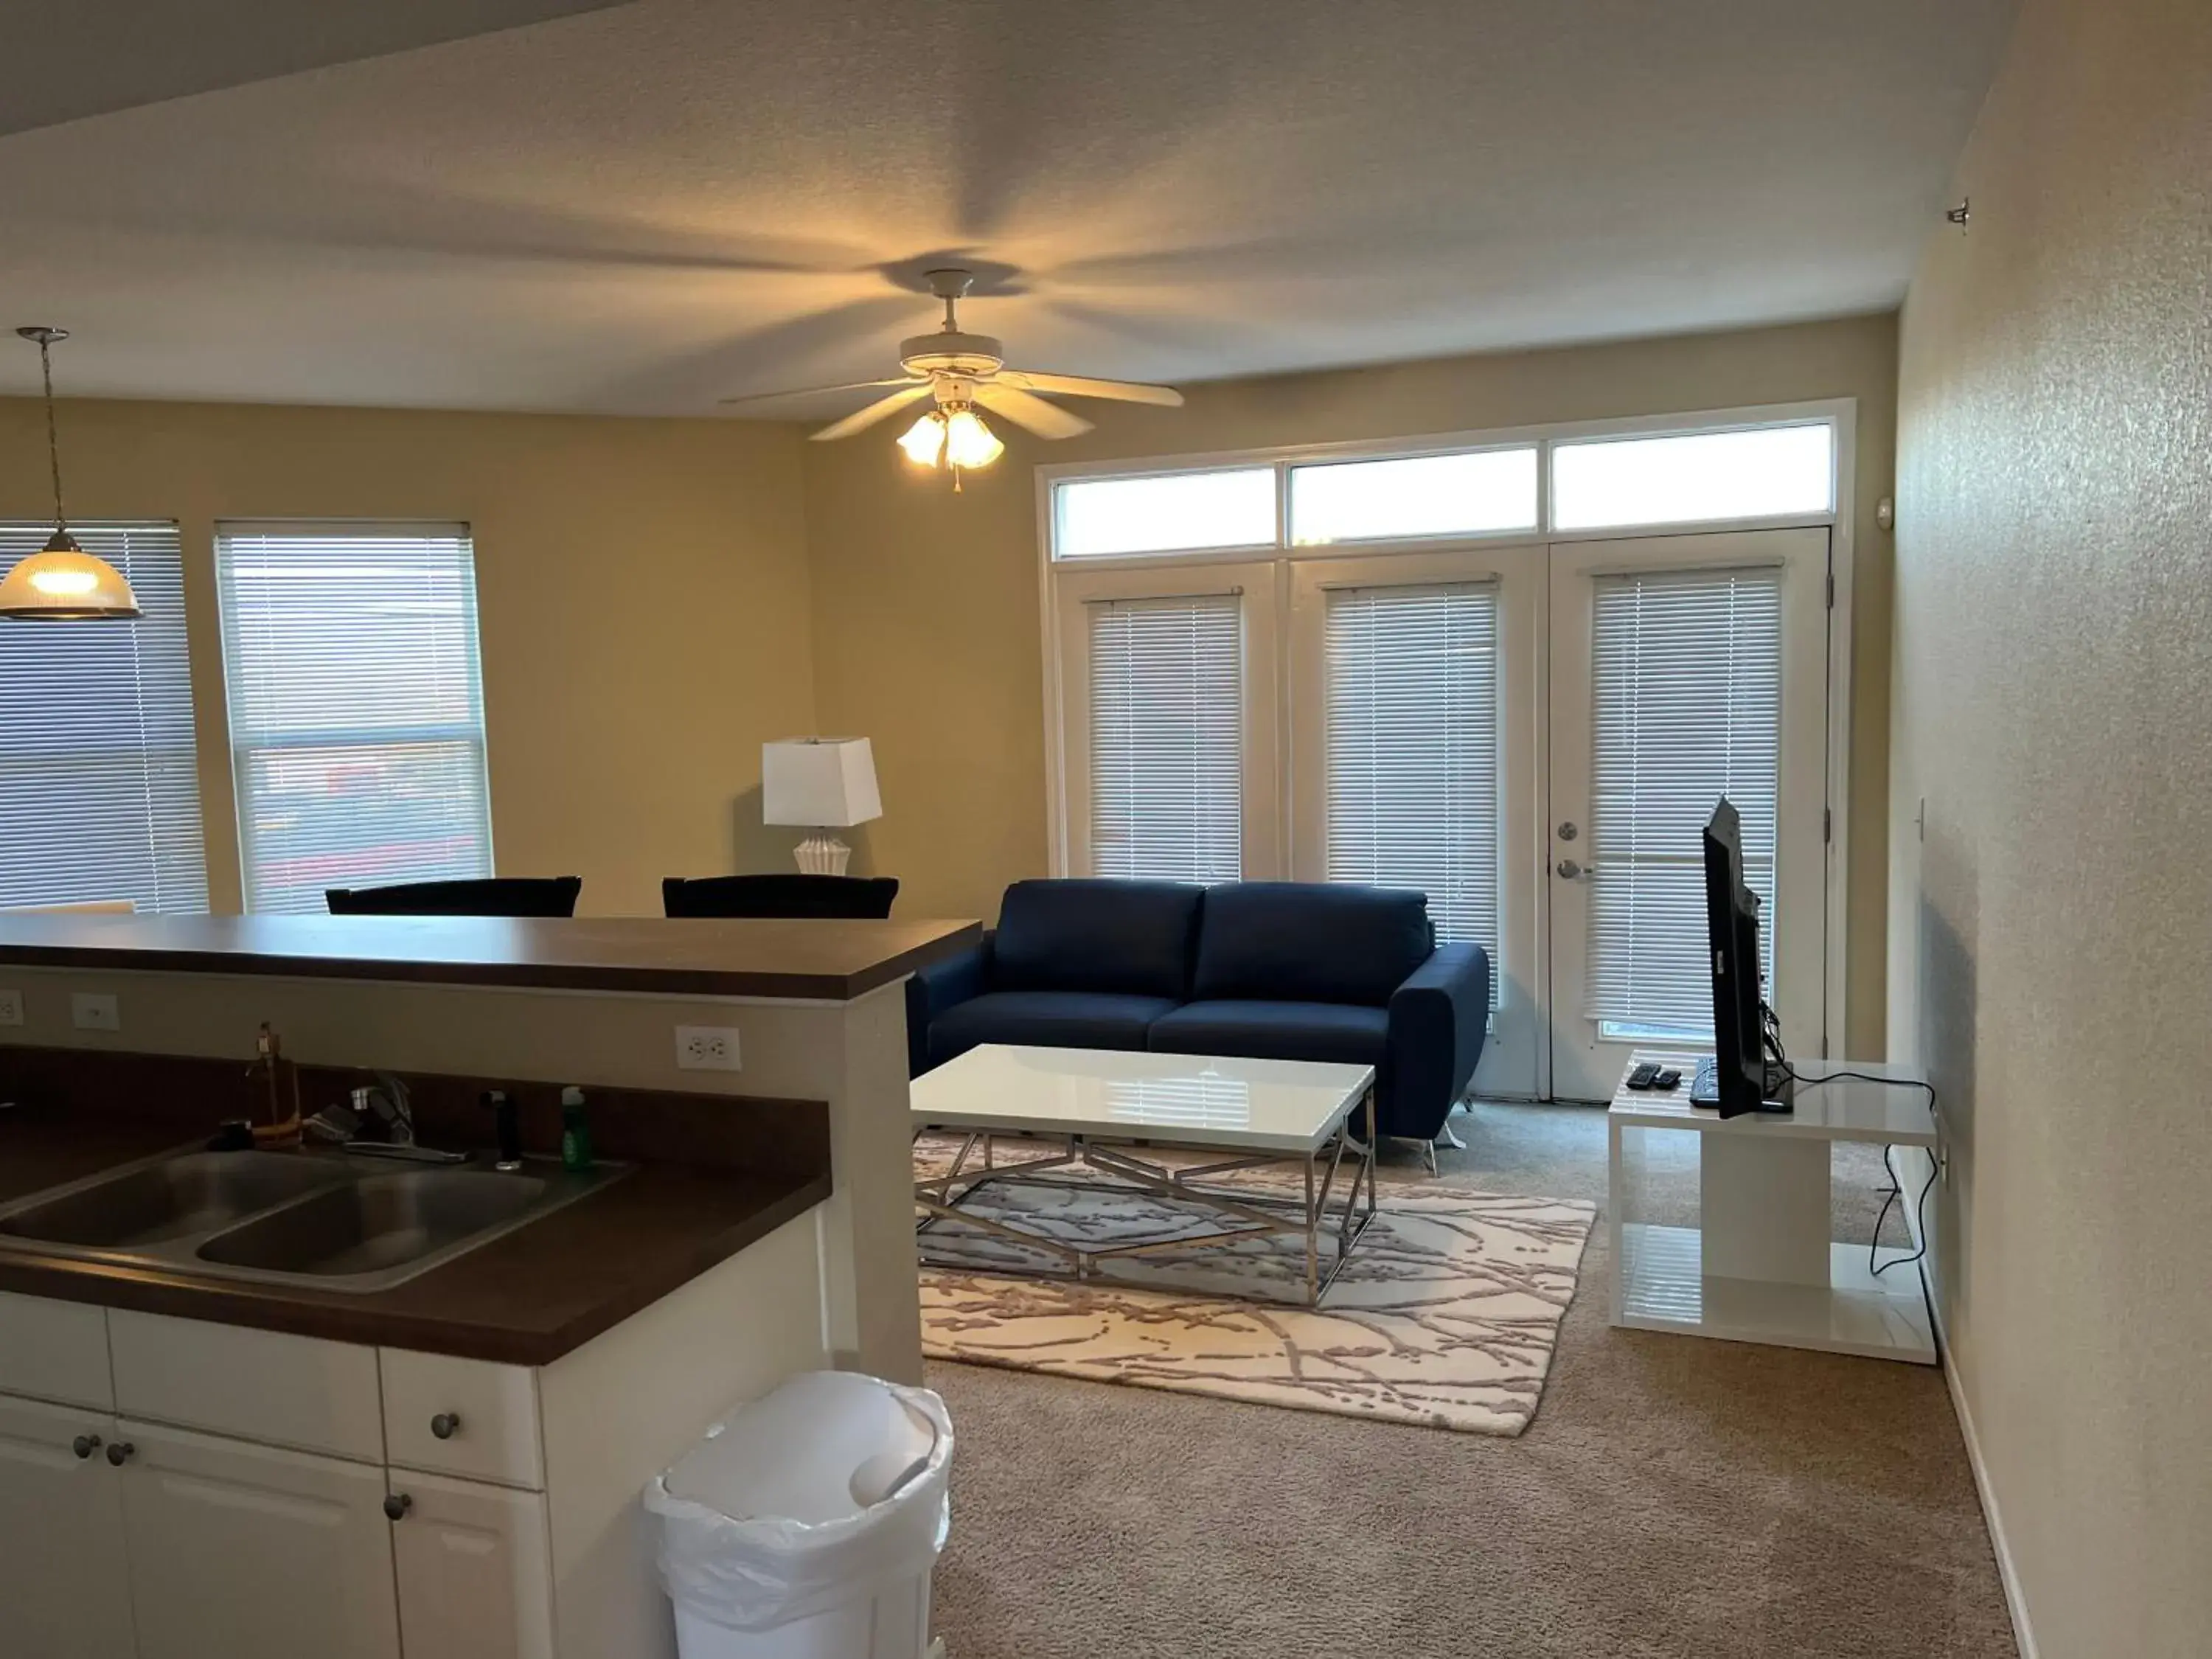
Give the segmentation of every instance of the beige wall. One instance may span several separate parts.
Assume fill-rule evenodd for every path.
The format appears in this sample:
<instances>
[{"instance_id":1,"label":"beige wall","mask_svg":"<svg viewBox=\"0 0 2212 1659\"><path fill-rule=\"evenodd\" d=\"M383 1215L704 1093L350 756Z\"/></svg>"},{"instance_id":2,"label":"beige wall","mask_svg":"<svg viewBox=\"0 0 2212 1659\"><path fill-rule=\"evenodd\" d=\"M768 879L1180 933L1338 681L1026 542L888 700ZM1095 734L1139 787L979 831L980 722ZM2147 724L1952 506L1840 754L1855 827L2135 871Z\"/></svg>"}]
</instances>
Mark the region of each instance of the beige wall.
<instances>
[{"instance_id":1,"label":"beige wall","mask_svg":"<svg viewBox=\"0 0 2212 1659\"><path fill-rule=\"evenodd\" d=\"M1955 181L1973 207L1970 231L1933 234L1905 310L1901 367L1891 1028L1899 1053L1920 1054L1940 1091L1953 1171L1937 1194L1938 1298L2004 1544L2042 1659L2181 1659L2212 1650L2212 876L2201 853L2212 817L2212 10L2200 0L2031 0Z\"/></svg>"},{"instance_id":2,"label":"beige wall","mask_svg":"<svg viewBox=\"0 0 2212 1659\"><path fill-rule=\"evenodd\" d=\"M863 849L876 869L899 876L915 914L992 915L1007 881L1047 872L1046 798L1034 464L1126 456L1158 456L1853 397L1860 403L1848 1044L1854 1054L1881 1052L1890 569L1889 538L1875 526L1875 502L1890 492L1896 339L1894 318L1882 316L1776 329L1198 385L1181 411L1085 404L1098 431L1052 446L1016 440L998 467L970 477L961 495L901 465L885 434L807 448L807 512L815 580L817 689L824 727L873 739L886 809Z\"/></svg>"},{"instance_id":3,"label":"beige wall","mask_svg":"<svg viewBox=\"0 0 2212 1659\"><path fill-rule=\"evenodd\" d=\"M64 402L60 415L68 504L73 517L177 519L182 524L212 905L220 912L239 908L240 879L210 544L215 520L252 516L464 520L474 530L495 857L502 874L581 874L586 912L658 915L661 875L714 873L774 861L790 840L763 836L758 823L759 743L813 726L808 576L795 428L787 425L149 403ZM0 517L35 519L51 513L38 404L0 399Z\"/></svg>"}]
</instances>

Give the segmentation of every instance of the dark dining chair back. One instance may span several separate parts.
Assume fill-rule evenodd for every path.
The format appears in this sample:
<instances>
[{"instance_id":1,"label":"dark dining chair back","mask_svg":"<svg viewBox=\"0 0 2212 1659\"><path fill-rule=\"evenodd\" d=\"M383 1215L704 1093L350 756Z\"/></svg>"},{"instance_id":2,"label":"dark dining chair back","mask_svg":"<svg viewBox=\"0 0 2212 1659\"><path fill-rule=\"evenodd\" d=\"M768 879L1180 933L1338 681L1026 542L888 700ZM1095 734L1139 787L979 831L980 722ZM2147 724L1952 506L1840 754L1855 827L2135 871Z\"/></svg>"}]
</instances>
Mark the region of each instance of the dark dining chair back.
<instances>
[{"instance_id":1,"label":"dark dining chair back","mask_svg":"<svg viewBox=\"0 0 2212 1659\"><path fill-rule=\"evenodd\" d=\"M884 919L889 916L899 884L896 878L781 873L736 875L695 879L668 878L663 883L665 915L672 918L832 919Z\"/></svg>"},{"instance_id":2,"label":"dark dining chair back","mask_svg":"<svg viewBox=\"0 0 2212 1659\"><path fill-rule=\"evenodd\" d=\"M373 915L516 917L573 917L582 878L569 875L561 878L501 878L411 883L368 888L326 890L326 906L331 915Z\"/></svg>"}]
</instances>

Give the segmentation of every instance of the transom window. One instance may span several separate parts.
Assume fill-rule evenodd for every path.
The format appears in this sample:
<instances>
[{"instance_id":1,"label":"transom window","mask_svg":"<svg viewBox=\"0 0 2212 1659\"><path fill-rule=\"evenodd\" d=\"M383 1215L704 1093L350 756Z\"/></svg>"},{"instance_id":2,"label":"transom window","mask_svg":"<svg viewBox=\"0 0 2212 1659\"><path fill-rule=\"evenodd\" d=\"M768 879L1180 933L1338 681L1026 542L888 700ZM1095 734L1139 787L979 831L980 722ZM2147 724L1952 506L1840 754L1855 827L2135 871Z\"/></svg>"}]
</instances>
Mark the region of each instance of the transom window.
<instances>
[{"instance_id":1,"label":"transom window","mask_svg":"<svg viewBox=\"0 0 2212 1659\"><path fill-rule=\"evenodd\" d=\"M1050 487L1049 551L1054 562L1136 556L1187 556L1236 550L1302 549L1622 532L1642 528L1824 519L1835 511L1838 436L1833 418L1823 416L1681 430L1571 433L1516 442L1469 441L1462 446L1283 457L1231 465L1208 461L1115 475L1089 473L1054 477Z\"/></svg>"}]
</instances>

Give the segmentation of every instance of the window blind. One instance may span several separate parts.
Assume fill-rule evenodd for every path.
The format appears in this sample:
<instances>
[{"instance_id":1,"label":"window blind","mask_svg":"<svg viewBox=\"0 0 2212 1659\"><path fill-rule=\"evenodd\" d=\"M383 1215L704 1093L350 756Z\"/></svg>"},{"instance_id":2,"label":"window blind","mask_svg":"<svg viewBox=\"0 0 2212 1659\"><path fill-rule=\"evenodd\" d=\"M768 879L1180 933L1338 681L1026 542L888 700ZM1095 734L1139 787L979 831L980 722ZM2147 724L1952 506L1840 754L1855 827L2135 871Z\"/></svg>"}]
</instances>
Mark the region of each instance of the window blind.
<instances>
[{"instance_id":1,"label":"window blind","mask_svg":"<svg viewBox=\"0 0 2212 1659\"><path fill-rule=\"evenodd\" d=\"M1243 671L1241 599L1236 593L1092 603L1090 607L1091 874L1212 882L1237 879L1241 873Z\"/></svg>"},{"instance_id":2,"label":"window blind","mask_svg":"<svg viewBox=\"0 0 2212 1659\"><path fill-rule=\"evenodd\" d=\"M174 523L77 523L70 526L82 545L124 572L145 613L137 623L0 624L0 908L128 900L140 911L206 912L208 899L185 633L179 537ZM52 521L0 524L0 570L39 550L53 532Z\"/></svg>"},{"instance_id":3,"label":"window blind","mask_svg":"<svg viewBox=\"0 0 2212 1659\"><path fill-rule=\"evenodd\" d=\"M1723 794L1740 811L1746 881L1759 898L1762 969L1771 977L1781 698L1781 571L1767 568L1597 577L1595 594L1593 792L1586 862L1590 869L1589 1014L1620 1036L1662 1033L1711 1038L1712 1025L1700 831Z\"/></svg>"},{"instance_id":4,"label":"window blind","mask_svg":"<svg viewBox=\"0 0 2212 1659\"><path fill-rule=\"evenodd\" d=\"M1500 814L1498 604L1495 586L1481 584L1346 588L1327 593L1325 634L1326 875L1328 878L1425 891L1440 939L1479 942L1498 961Z\"/></svg>"},{"instance_id":5,"label":"window blind","mask_svg":"<svg viewBox=\"0 0 2212 1659\"><path fill-rule=\"evenodd\" d=\"M246 908L256 912L319 912L326 887L485 877L493 873L471 540L466 526L224 524L217 528L217 563Z\"/></svg>"}]
</instances>

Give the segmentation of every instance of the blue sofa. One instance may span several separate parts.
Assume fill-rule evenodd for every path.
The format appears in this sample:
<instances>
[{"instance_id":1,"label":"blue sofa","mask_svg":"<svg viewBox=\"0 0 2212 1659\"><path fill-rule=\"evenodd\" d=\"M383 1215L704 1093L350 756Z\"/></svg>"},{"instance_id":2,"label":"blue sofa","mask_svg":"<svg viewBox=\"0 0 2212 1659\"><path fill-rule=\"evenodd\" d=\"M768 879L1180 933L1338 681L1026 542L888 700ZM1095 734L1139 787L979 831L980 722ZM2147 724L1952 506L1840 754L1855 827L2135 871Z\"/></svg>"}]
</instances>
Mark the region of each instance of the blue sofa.
<instances>
[{"instance_id":1,"label":"blue sofa","mask_svg":"<svg viewBox=\"0 0 2212 1659\"><path fill-rule=\"evenodd\" d=\"M1470 1080L1485 1043L1492 965L1480 946L1462 943L1437 947L1423 893L1338 884L1248 882L1206 886L1167 882L1071 879L1020 881L1006 890L998 926L974 949L920 970L907 985L910 1072L916 1076L985 1042L1355 1062L1376 1066L1378 1129L1384 1135L1433 1139Z\"/></svg>"}]
</instances>

